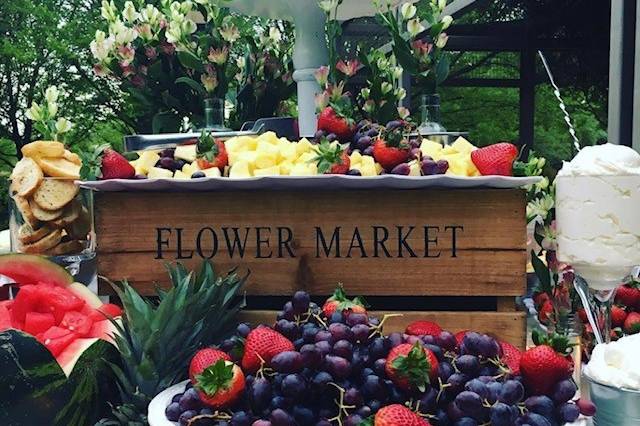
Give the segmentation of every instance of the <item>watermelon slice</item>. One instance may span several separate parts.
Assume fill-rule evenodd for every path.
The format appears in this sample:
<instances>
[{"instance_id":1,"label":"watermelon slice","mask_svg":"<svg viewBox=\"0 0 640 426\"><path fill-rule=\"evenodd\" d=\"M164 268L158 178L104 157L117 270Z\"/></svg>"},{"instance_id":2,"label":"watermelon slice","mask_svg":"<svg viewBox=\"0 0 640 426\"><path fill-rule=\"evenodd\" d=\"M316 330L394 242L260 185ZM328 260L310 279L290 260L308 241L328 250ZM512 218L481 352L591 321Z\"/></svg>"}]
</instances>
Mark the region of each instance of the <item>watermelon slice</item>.
<instances>
[{"instance_id":1,"label":"watermelon slice","mask_svg":"<svg viewBox=\"0 0 640 426\"><path fill-rule=\"evenodd\" d=\"M106 319L120 317L122 314L122 309L118 306L113 304L107 303L109 304L104 304L98 308L92 311L89 315L91 319L95 322L97 321L101 321Z\"/></svg>"},{"instance_id":2,"label":"watermelon slice","mask_svg":"<svg viewBox=\"0 0 640 426\"><path fill-rule=\"evenodd\" d=\"M71 311L80 311L85 304L85 301L77 297L71 292L61 287L41 285L36 287L39 295L39 303L38 308L40 312L49 312L53 314L57 325L61 322L66 312Z\"/></svg>"},{"instance_id":3,"label":"watermelon slice","mask_svg":"<svg viewBox=\"0 0 640 426\"><path fill-rule=\"evenodd\" d=\"M12 323L10 311L6 304L0 304L0 332L8 329L12 328Z\"/></svg>"},{"instance_id":4,"label":"watermelon slice","mask_svg":"<svg viewBox=\"0 0 640 426\"><path fill-rule=\"evenodd\" d=\"M64 328L54 326L47 330L42 337L45 347L47 347L54 357L62 353L64 349L72 343L78 337L74 333Z\"/></svg>"},{"instance_id":5,"label":"watermelon slice","mask_svg":"<svg viewBox=\"0 0 640 426\"><path fill-rule=\"evenodd\" d=\"M25 285L20 288L11 308L11 315L14 323L24 323L27 312L36 311L40 297L38 291L38 287L34 285Z\"/></svg>"},{"instance_id":6,"label":"watermelon slice","mask_svg":"<svg viewBox=\"0 0 640 426\"><path fill-rule=\"evenodd\" d=\"M88 337L93 324L93 320L89 317L79 312L75 311L67 311L64 316L59 326L69 330L75 333L81 337Z\"/></svg>"},{"instance_id":7,"label":"watermelon slice","mask_svg":"<svg viewBox=\"0 0 640 426\"><path fill-rule=\"evenodd\" d=\"M25 331L34 336L40 333L43 333L55 325L55 321L54 316L50 313L28 312L25 317L24 330Z\"/></svg>"},{"instance_id":8,"label":"watermelon slice","mask_svg":"<svg viewBox=\"0 0 640 426\"><path fill-rule=\"evenodd\" d=\"M0 255L0 274L10 278L20 285L35 284L40 282L60 286L66 286L73 283L73 278L65 269L58 265L41 256L11 253L11 254Z\"/></svg>"}]
</instances>

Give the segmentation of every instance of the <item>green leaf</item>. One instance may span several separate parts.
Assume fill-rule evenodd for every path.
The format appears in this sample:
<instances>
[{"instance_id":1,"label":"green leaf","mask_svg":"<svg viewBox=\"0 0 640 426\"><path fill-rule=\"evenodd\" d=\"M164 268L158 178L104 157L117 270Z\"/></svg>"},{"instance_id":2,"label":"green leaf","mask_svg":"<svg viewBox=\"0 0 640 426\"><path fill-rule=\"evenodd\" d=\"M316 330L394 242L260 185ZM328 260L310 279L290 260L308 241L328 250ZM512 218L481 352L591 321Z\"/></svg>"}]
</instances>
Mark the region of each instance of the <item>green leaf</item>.
<instances>
[{"instance_id":1,"label":"green leaf","mask_svg":"<svg viewBox=\"0 0 640 426\"><path fill-rule=\"evenodd\" d=\"M234 375L233 370L235 366L231 363L227 364L224 359L220 359L214 364L206 368L199 374L195 376L196 382L196 387L201 390L207 395L212 396L216 394L219 390L228 389L230 386Z\"/></svg>"},{"instance_id":2,"label":"green leaf","mask_svg":"<svg viewBox=\"0 0 640 426\"><path fill-rule=\"evenodd\" d=\"M422 392L430 382L429 374L431 369L431 366L427 357L425 350L420 342L416 342L410 351L406 356L402 355L395 358L392 362L393 368L399 376L407 379L412 386Z\"/></svg>"},{"instance_id":3,"label":"green leaf","mask_svg":"<svg viewBox=\"0 0 640 426\"><path fill-rule=\"evenodd\" d=\"M440 58L435 68L435 76L436 84L438 85L445 81L449 74L450 68L450 62L448 54L443 54Z\"/></svg>"},{"instance_id":4,"label":"green leaf","mask_svg":"<svg viewBox=\"0 0 640 426\"><path fill-rule=\"evenodd\" d=\"M532 249L531 254L531 259L532 265L537 276L540 282L542 291L548 294L552 294L551 277L548 268L536 254Z\"/></svg>"},{"instance_id":5,"label":"green leaf","mask_svg":"<svg viewBox=\"0 0 640 426\"><path fill-rule=\"evenodd\" d=\"M168 133L177 132L180 126L180 119L176 113L169 111L163 111L165 112L160 112L154 115L152 122L152 130L154 134L164 133Z\"/></svg>"},{"instance_id":6,"label":"green leaf","mask_svg":"<svg viewBox=\"0 0 640 426\"><path fill-rule=\"evenodd\" d=\"M204 88L202 84L188 77L184 76L185 77L180 77L175 80L176 85L177 84L185 84L187 85L194 90L197 94L202 96L206 94L206 90Z\"/></svg>"},{"instance_id":7,"label":"green leaf","mask_svg":"<svg viewBox=\"0 0 640 426\"><path fill-rule=\"evenodd\" d=\"M179 61L184 67L192 69L201 72L204 70L203 61L198 57L192 53L187 51L178 51L177 56Z\"/></svg>"}]
</instances>

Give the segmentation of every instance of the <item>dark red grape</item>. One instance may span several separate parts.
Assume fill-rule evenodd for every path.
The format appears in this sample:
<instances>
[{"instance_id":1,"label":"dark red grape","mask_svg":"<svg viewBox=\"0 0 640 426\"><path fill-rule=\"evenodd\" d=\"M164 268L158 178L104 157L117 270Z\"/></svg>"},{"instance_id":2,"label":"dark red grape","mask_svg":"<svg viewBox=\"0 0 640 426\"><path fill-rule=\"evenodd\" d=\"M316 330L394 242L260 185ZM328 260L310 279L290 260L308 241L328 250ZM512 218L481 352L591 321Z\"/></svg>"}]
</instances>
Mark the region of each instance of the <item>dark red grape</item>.
<instances>
[{"instance_id":1,"label":"dark red grape","mask_svg":"<svg viewBox=\"0 0 640 426\"><path fill-rule=\"evenodd\" d=\"M392 348L404 343L404 338L402 334L403 333L395 332L388 335L388 339Z\"/></svg>"},{"instance_id":2,"label":"dark red grape","mask_svg":"<svg viewBox=\"0 0 640 426\"><path fill-rule=\"evenodd\" d=\"M333 355L327 355L325 358L325 369L334 377L338 379L343 379L349 376L351 372L351 366L350 362L346 359L342 357Z\"/></svg>"},{"instance_id":3,"label":"dark red grape","mask_svg":"<svg viewBox=\"0 0 640 426\"><path fill-rule=\"evenodd\" d=\"M295 314L299 315L306 312L309 309L310 297L308 293L304 291L298 291L293 295L292 302L292 306Z\"/></svg>"},{"instance_id":4,"label":"dark red grape","mask_svg":"<svg viewBox=\"0 0 640 426\"><path fill-rule=\"evenodd\" d=\"M482 399L479 395L474 392L464 391L456 396L455 400L455 404L461 411L464 415L469 416L474 418L480 414L484 408Z\"/></svg>"},{"instance_id":5,"label":"dark red grape","mask_svg":"<svg viewBox=\"0 0 640 426\"><path fill-rule=\"evenodd\" d=\"M570 379L566 379L559 382L555 385L553 393L553 400L558 404L566 402L570 400L576 395L577 387L574 382Z\"/></svg>"},{"instance_id":6,"label":"dark red grape","mask_svg":"<svg viewBox=\"0 0 640 426\"><path fill-rule=\"evenodd\" d=\"M489 393L487 386L485 383L477 379L472 379L465 384L465 390L473 392L479 395L483 399L487 398Z\"/></svg>"},{"instance_id":7,"label":"dark red grape","mask_svg":"<svg viewBox=\"0 0 640 426\"><path fill-rule=\"evenodd\" d=\"M179 417L178 421L181 426L186 426L189 421L190 420L197 415L198 415L198 412L194 410L189 410L182 412Z\"/></svg>"},{"instance_id":8,"label":"dark red grape","mask_svg":"<svg viewBox=\"0 0 640 426\"><path fill-rule=\"evenodd\" d=\"M408 163L401 163L393 168L389 173L393 175L402 175L407 176L411 173L411 169Z\"/></svg>"},{"instance_id":9,"label":"dark red grape","mask_svg":"<svg viewBox=\"0 0 640 426\"><path fill-rule=\"evenodd\" d=\"M351 169L347 171L346 175L353 176L360 176L362 175L360 171L361 170L355 169Z\"/></svg>"},{"instance_id":10,"label":"dark red grape","mask_svg":"<svg viewBox=\"0 0 640 426\"><path fill-rule=\"evenodd\" d=\"M436 174L440 174L440 175L444 174L448 171L449 167L449 164L447 160L438 160L436 163Z\"/></svg>"},{"instance_id":11,"label":"dark red grape","mask_svg":"<svg viewBox=\"0 0 640 426\"><path fill-rule=\"evenodd\" d=\"M334 341L342 340L353 341L354 336L350 328L346 324L340 323L334 323L329 325L328 330L333 337Z\"/></svg>"},{"instance_id":12,"label":"dark red grape","mask_svg":"<svg viewBox=\"0 0 640 426\"><path fill-rule=\"evenodd\" d=\"M293 418L285 411L281 409L274 409L269 417L270 422L274 426L294 426L295 422Z\"/></svg>"},{"instance_id":13,"label":"dark red grape","mask_svg":"<svg viewBox=\"0 0 640 426\"><path fill-rule=\"evenodd\" d=\"M361 406L363 403L363 398L359 390L355 388L351 387L353 388L350 388L345 391L344 400L345 404L350 405L357 407Z\"/></svg>"},{"instance_id":14,"label":"dark red grape","mask_svg":"<svg viewBox=\"0 0 640 426\"><path fill-rule=\"evenodd\" d=\"M373 369L376 374L382 376L385 374L385 370L386 360L385 358L379 358L381 359L377 359L374 363Z\"/></svg>"},{"instance_id":15,"label":"dark red grape","mask_svg":"<svg viewBox=\"0 0 640 426\"><path fill-rule=\"evenodd\" d=\"M174 422L178 421L179 417L182 412L178 403L176 402L172 402L166 407L165 411L165 415L167 419Z\"/></svg>"},{"instance_id":16,"label":"dark red grape","mask_svg":"<svg viewBox=\"0 0 640 426\"><path fill-rule=\"evenodd\" d=\"M319 349L313 344L304 344L300 349L300 353L302 360L303 366L310 368L315 368L319 366L322 360L322 356Z\"/></svg>"},{"instance_id":17,"label":"dark red grape","mask_svg":"<svg viewBox=\"0 0 640 426\"><path fill-rule=\"evenodd\" d=\"M327 330L321 330L319 331L318 331L315 337L315 342L326 341L330 344L332 344L335 340L335 339L331 332Z\"/></svg>"},{"instance_id":18,"label":"dark red grape","mask_svg":"<svg viewBox=\"0 0 640 426\"><path fill-rule=\"evenodd\" d=\"M413 160L414 159L418 159L418 161L421 157L421 151L419 147L412 147L410 151L410 154L409 159Z\"/></svg>"},{"instance_id":19,"label":"dark red grape","mask_svg":"<svg viewBox=\"0 0 640 426\"><path fill-rule=\"evenodd\" d=\"M267 379L261 378L255 378L252 384L249 389L248 395L250 403L254 411L260 411L268 406L272 395L272 390L271 385Z\"/></svg>"},{"instance_id":20,"label":"dark red grape","mask_svg":"<svg viewBox=\"0 0 640 426\"><path fill-rule=\"evenodd\" d=\"M250 426L251 424L251 416L244 411L236 411L238 412L233 413L230 421L230 425L233 426Z\"/></svg>"},{"instance_id":21,"label":"dark red grape","mask_svg":"<svg viewBox=\"0 0 640 426\"><path fill-rule=\"evenodd\" d=\"M276 371L280 373L296 373L301 371L303 367L303 360L302 356L299 352L293 351L286 351L278 354L273 357L271 361L271 367Z\"/></svg>"},{"instance_id":22,"label":"dark red grape","mask_svg":"<svg viewBox=\"0 0 640 426\"><path fill-rule=\"evenodd\" d=\"M349 341L345 340L338 340L333 346L332 350L333 354L339 356L348 360L351 360L353 355L353 345Z\"/></svg>"},{"instance_id":23,"label":"dark red grape","mask_svg":"<svg viewBox=\"0 0 640 426\"><path fill-rule=\"evenodd\" d=\"M306 388L306 383L303 377L299 374L288 374L283 380L281 386L281 391L284 396L288 396L293 398L297 398L304 397L304 392Z\"/></svg>"},{"instance_id":24,"label":"dark red grape","mask_svg":"<svg viewBox=\"0 0 640 426\"><path fill-rule=\"evenodd\" d=\"M438 375L443 382L446 382L450 376L454 373L454 370L450 363L446 362L440 362L438 366Z\"/></svg>"},{"instance_id":25,"label":"dark red grape","mask_svg":"<svg viewBox=\"0 0 640 426\"><path fill-rule=\"evenodd\" d=\"M203 178L207 176L201 171L195 171L191 176L191 178L195 179L199 178Z\"/></svg>"},{"instance_id":26,"label":"dark red grape","mask_svg":"<svg viewBox=\"0 0 640 426\"><path fill-rule=\"evenodd\" d=\"M452 351L456 349L457 343L455 336L453 333L446 331L442 331L435 339L437 344L442 347L445 351ZM429 343L428 341L424 343Z\"/></svg>"},{"instance_id":27,"label":"dark red grape","mask_svg":"<svg viewBox=\"0 0 640 426\"><path fill-rule=\"evenodd\" d=\"M508 405L514 405L521 401L524 396L524 386L519 381L513 380L506 380L503 384L498 400L507 404Z\"/></svg>"},{"instance_id":28,"label":"dark red grape","mask_svg":"<svg viewBox=\"0 0 640 426\"><path fill-rule=\"evenodd\" d=\"M182 411L193 410L198 410L201 406L201 402L198 393L194 388L189 388L191 389L187 389L179 401L180 408Z\"/></svg>"},{"instance_id":29,"label":"dark red grape","mask_svg":"<svg viewBox=\"0 0 640 426\"><path fill-rule=\"evenodd\" d=\"M480 368L480 363L479 359L475 356L471 355L462 355L455 359L455 365L460 372L472 377L476 377L478 375Z\"/></svg>"},{"instance_id":30,"label":"dark red grape","mask_svg":"<svg viewBox=\"0 0 640 426\"><path fill-rule=\"evenodd\" d=\"M517 418L517 413L512 410L511 406L500 402L498 402L490 408L490 417L492 426L510 426L514 425Z\"/></svg>"},{"instance_id":31,"label":"dark red grape","mask_svg":"<svg viewBox=\"0 0 640 426\"><path fill-rule=\"evenodd\" d=\"M176 170L176 163L174 159L169 157L162 157L158 162L159 166L164 169L174 171Z\"/></svg>"},{"instance_id":32,"label":"dark red grape","mask_svg":"<svg viewBox=\"0 0 640 426\"><path fill-rule=\"evenodd\" d=\"M297 425L301 426L314 425L314 415L313 411L309 408L302 406L293 406L293 416L295 420Z\"/></svg>"},{"instance_id":33,"label":"dark red grape","mask_svg":"<svg viewBox=\"0 0 640 426\"><path fill-rule=\"evenodd\" d=\"M582 414L590 417L595 415L596 409L595 405L590 401L586 399L582 398L581 398L576 401L576 403L581 413Z\"/></svg>"},{"instance_id":34,"label":"dark red grape","mask_svg":"<svg viewBox=\"0 0 640 426\"><path fill-rule=\"evenodd\" d=\"M532 396L528 398L524 401L525 406L528 411L539 414L545 417L549 417L553 416L554 410L554 402L548 397L543 395L541 396Z\"/></svg>"},{"instance_id":35,"label":"dark red grape","mask_svg":"<svg viewBox=\"0 0 640 426\"><path fill-rule=\"evenodd\" d=\"M320 341L315 343L316 348L317 348L321 355L321 357L323 357L330 353L332 347L329 341Z\"/></svg>"},{"instance_id":36,"label":"dark red grape","mask_svg":"<svg viewBox=\"0 0 640 426\"><path fill-rule=\"evenodd\" d=\"M361 343L365 343L368 339L369 336L371 332L370 327L366 324L357 324L350 328L356 341Z\"/></svg>"}]
</instances>

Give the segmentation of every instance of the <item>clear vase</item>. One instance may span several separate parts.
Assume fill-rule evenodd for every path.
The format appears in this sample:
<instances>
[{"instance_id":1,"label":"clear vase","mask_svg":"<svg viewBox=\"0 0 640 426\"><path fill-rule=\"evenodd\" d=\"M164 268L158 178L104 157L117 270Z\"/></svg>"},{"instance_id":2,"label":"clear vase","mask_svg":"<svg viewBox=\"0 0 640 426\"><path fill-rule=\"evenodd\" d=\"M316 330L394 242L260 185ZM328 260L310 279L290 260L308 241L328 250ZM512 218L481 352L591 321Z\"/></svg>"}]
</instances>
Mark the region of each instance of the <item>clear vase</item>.
<instances>
[{"instance_id":1,"label":"clear vase","mask_svg":"<svg viewBox=\"0 0 640 426\"><path fill-rule=\"evenodd\" d=\"M418 130L421 135L426 135L446 132L445 127L441 124L440 107L440 96L437 94L430 95L421 95L421 104L420 108L421 114L421 123Z\"/></svg>"},{"instance_id":2,"label":"clear vase","mask_svg":"<svg viewBox=\"0 0 640 426\"><path fill-rule=\"evenodd\" d=\"M204 100L204 130L219 131L226 131L230 130L224 126L225 112L224 99L216 98L208 98Z\"/></svg>"}]
</instances>

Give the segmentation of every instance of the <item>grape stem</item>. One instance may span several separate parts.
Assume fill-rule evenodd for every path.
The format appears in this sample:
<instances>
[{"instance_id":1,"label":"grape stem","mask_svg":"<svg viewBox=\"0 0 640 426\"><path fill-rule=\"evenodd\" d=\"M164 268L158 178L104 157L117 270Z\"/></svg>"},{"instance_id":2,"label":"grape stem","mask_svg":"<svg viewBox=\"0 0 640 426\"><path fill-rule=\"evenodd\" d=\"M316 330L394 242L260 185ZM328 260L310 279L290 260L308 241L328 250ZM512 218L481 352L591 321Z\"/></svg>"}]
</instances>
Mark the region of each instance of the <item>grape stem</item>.
<instances>
[{"instance_id":1,"label":"grape stem","mask_svg":"<svg viewBox=\"0 0 640 426\"><path fill-rule=\"evenodd\" d=\"M393 317L401 317L404 315L402 314L384 314L383 317L378 325L374 326L369 325L373 330L373 331L369 336L369 338L373 338L376 334L378 334L382 337L383 326L386 320Z\"/></svg>"},{"instance_id":2,"label":"grape stem","mask_svg":"<svg viewBox=\"0 0 640 426\"><path fill-rule=\"evenodd\" d=\"M212 414L206 414L198 415L193 417L187 422L187 426L191 426L196 424L200 420L204 419L223 420L229 420L233 417L231 415L225 412L216 411Z\"/></svg>"},{"instance_id":3,"label":"grape stem","mask_svg":"<svg viewBox=\"0 0 640 426\"><path fill-rule=\"evenodd\" d=\"M275 373L271 368L267 367L266 366L266 362L260 355L256 353L256 355L260 361L260 367L256 373L256 377L260 378L265 379L265 375L267 376L271 376L275 374Z\"/></svg>"},{"instance_id":4,"label":"grape stem","mask_svg":"<svg viewBox=\"0 0 640 426\"><path fill-rule=\"evenodd\" d=\"M345 405L344 402L345 389L333 382L328 383L335 387L339 390L339 400L335 400L335 402L338 406L338 412L336 416L327 420L330 422L337 421L338 425L341 426L343 425L342 421L342 417L349 415L348 409L357 408L353 405Z\"/></svg>"}]
</instances>

